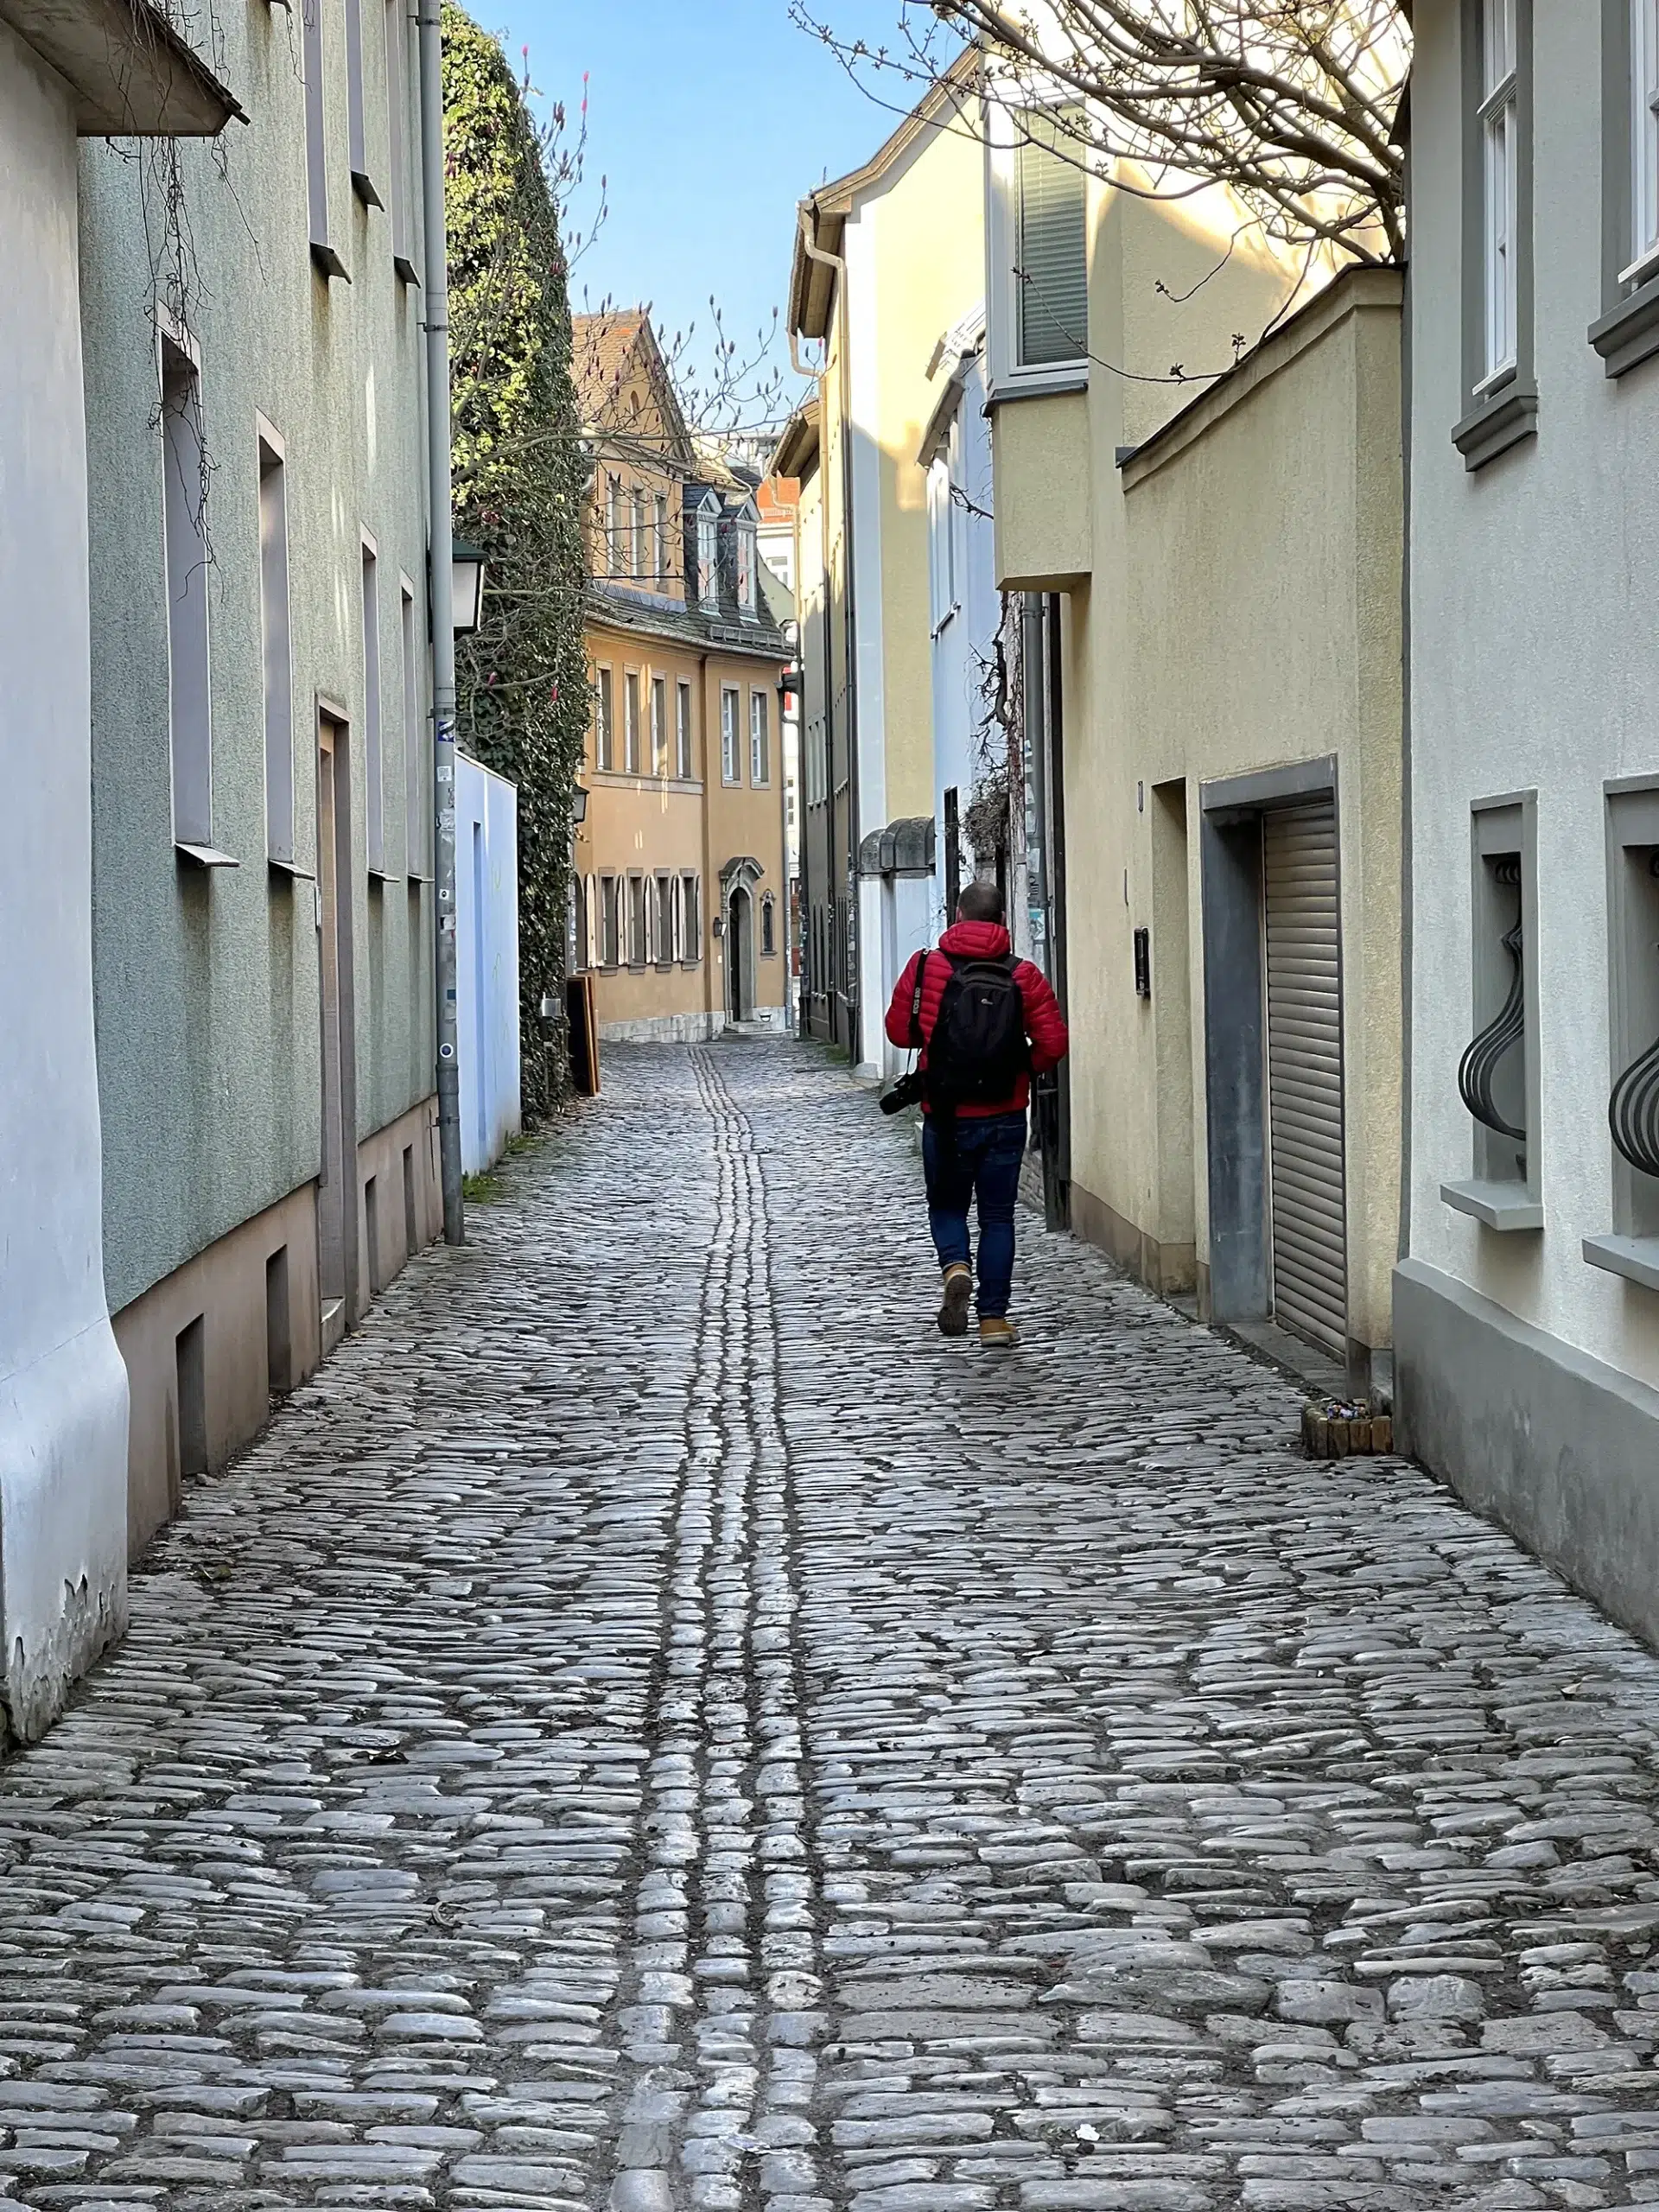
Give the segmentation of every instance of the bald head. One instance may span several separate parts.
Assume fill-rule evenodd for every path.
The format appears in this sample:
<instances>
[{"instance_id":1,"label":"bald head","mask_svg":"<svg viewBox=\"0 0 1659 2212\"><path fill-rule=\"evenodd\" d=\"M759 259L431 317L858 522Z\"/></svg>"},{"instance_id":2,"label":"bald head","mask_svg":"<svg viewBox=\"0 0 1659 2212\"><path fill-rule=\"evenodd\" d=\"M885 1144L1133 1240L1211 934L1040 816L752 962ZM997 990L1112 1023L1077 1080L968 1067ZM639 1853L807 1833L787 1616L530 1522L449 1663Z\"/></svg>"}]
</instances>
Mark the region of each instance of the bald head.
<instances>
[{"instance_id":1,"label":"bald head","mask_svg":"<svg viewBox=\"0 0 1659 2212\"><path fill-rule=\"evenodd\" d=\"M958 901L957 919L965 922L1003 924L1005 918L1002 893L994 880L975 880L963 889Z\"/></svg>"}]
</instances>

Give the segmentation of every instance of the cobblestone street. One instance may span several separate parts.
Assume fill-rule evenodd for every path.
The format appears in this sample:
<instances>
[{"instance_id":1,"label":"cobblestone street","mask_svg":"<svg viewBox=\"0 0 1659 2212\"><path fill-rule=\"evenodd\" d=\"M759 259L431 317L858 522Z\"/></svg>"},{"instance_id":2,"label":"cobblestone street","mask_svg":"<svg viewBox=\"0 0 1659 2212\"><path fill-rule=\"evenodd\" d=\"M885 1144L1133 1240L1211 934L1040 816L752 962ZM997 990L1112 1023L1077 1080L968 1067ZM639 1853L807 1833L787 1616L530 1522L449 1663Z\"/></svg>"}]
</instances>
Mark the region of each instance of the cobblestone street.
<instances>
[{"instance_id":1,"label":"cobblestone street","mask_svg":"<svg viewBox=\"0 0 1659 2212\"><path fill-rule=\"evenodd\" d=\"M1659 1664L1405 1464L1304 1462L1289 1386L1025 1217L1015 1356L939 1338L915 1156L862 1094L810 1048L612 1051L605 1098L512 1166L462 1252L428 1254L228 1478L200 1484L135 1583L131 1633L45 1744L0 1770L0 2176L29 2206L565 2208L597 2212L1206 2212L1209 2208L1659 2204Z\"/></svg>"}]
</instances>

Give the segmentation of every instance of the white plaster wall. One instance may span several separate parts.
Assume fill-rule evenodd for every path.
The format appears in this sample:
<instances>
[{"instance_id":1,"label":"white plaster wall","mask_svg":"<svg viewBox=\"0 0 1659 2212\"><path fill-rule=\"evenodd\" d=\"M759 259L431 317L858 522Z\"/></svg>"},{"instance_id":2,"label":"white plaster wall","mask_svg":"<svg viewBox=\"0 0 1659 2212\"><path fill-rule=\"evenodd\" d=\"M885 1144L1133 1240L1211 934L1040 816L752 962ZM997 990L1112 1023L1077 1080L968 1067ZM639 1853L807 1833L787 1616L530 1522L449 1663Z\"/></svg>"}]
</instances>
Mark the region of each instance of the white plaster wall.
<instances>
[{"instance_id":1,"label":"white plaster wall","mask_svg":"<svg viewBox=\"0 0 1659 2212\"><path fill-rule=\"evenodd\" d=\"M482 1172L499 1158L509 1139L522 1128L518 911L517 794L515 785L467 757L457 757L457 959L463 1168L469 1173Z\"/></svg>"},{"instance_id":2,"label":"white plaster wall","mask_svg":"<svg viewBox=\"0 0 1659 2212\"><path fill-rule=\"evenodd\" d=\"M1460 67L1455 0L1425 0L1417 15L1413 94L1411 733L1412 934L1409 1243L1411 1252L1573 1344L1651 1382L1659 1382L1659 1297L1586 1265L1580 1240L1611 1228L1611 1150L1605 1116L1611 1072L1604 781L1659 771L1659 638L1652 582L1659 564L1659 362L1609 381L1585 334L1600 312L1601 11L1597 0L1553 0L1535 7L1535 339L1540 433L1472 474L1450 442L1460 414ZM1541 1120L1535 1139L1546 1218L1542 1233L1497 1235L1446 1206L1440 1186L1472 1174L1471 1126L1454 1080L1471 1023L1470 801L1530 787L1537 790Z\"/></svg>"},{"instance_id":3,"label":"white plaster wall","mask_svg":"<svg viewBox=\"0 0 1659 2212\"><path fill-rule=\"evenodd\" d=\"M883 629L880 532L880 483L875 238L879 201L851 215L843 233L850 343L849 362L852 491L852 577L855 611L855 667L853 674L857 693L857 819L852 834L855 852L864 836L887 823ZM857 885L860 1026L857 1058L859 1065L878 1069L883 1063L884 982L880 885L861 879Z\"/></svg>"},{"instance_id":4,"label":"white plaster wall","mask_svg":"<svg viewBox=\"0 0 1659 2212\"><path fill-rule=\"evenodd\" d=\"M76 143L66 92L16 35L0 23L0 748L9 801L0 817L0 877L10 947L6 993L8 1046L0 1082L0 1576L6 1699L13 1728L32 1738L52 1719L71 1681L124 1626L126 1600L127 1380L108 1320L103 1280L101 1147L93 1035L91 924L90 676L86 454L78 283Z\"/></svg>"}]
</instances>

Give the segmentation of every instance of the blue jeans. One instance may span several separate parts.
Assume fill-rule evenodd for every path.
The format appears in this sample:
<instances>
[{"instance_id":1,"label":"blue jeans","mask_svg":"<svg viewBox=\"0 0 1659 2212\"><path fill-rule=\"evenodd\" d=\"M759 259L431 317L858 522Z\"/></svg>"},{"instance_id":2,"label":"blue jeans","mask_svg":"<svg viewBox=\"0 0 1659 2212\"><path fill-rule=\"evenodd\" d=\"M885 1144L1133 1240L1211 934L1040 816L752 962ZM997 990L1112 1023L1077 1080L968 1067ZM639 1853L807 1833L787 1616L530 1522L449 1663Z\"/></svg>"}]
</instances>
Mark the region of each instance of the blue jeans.
<instances>
[{"instance_id":1,"label":"blue jeans","mask_svg":"<svg viewBox=\"0 0 1659 2212\"><path fill-rule=\"evenodd\" d=\"M952 1141L942 1142L931 1117L924 1128L923 1154L931 1230L941 1266L973 1262L968 1224L969 1206L976 1200L979 1228L977 1312L982 1319L1006 1317L1010 1297L1015 1249L1014 1211L1027 1136L1026 1115L1022 1112L981 1117L957 1116Z\"/></svg>"}]
</instances>

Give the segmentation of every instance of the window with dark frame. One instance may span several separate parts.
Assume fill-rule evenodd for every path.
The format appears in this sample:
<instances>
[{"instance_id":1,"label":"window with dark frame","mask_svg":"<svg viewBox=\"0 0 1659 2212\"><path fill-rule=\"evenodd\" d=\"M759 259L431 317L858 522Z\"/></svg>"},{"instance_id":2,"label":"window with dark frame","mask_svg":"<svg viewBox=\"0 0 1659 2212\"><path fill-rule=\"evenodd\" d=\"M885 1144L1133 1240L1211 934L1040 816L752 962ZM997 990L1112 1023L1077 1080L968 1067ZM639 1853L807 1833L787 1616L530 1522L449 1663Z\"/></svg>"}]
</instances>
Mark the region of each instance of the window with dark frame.
<instances>
[{"instance_id":1,"label":"window with dark frame","mask_svg":"<svg viewBox=\"0 0 1659 2212\"><path fill-rule=\"evenodd\" d=\"M600 877L601 965L608 969L620 966L619 880L613 874L604 874Z\"/></svg>"},{"instance_id":2,"label":"window with dark frame","mask_svg":"<svg viewBox=\"0 0 1659 2212\"><path fill-rule=\"evenodd\" d=\"M776 954L775 901L773 894L767 893L763 895L761 902L761 952L763 956L772 956Z\"/></svg>"},{"instance_id":3,"label":"window with dark frame","mask_svg":"<svg viewBox=\"0 0 1659 2212\"><path fill-rule=\"evenodd\" d=\"M669 873L662 872L656 876L657 928L656 943L657 963L660 968L671 965L674 957L674 929L672 879Z\"/></svg>"},{"instance_id":4,"label":"window with dark frame","mask_svg":"<svg viewBox=\"0 0 1659 2212\"><path fill-rule=\"evenodd\" d=\"M646 883L643 874L633 874L628 879L628 959L630 966L643 967L647 963L647 922Z\"/></svg>"},{"instance_id":5,"label":"window with dark frame","mask_svg":"<svg viewBox=\"0 0 1659 2212\"><path fill-rule=\"evenodd\" d=\"M260 591L264 724L267 853L270 859L291 865L295 862L295 784L289 557L285 464L281 446L262 431L257 436L260 544Z\"/></svg>"},{"instance_id":6,"label":"window with dark frame","mask_svg":"<svg viewBox=\"0 0 1659 2212\"><path fill-rule=\"evenodd\" d=\"M1020 115L1021 139L1014 156L1014 365L1026 370L1071 363L1086 359L1088 342L1086 177L1081 149L1065 115L1058 118L1037 109Z\"/></svg>"},{"instance_id":7,"label":"window with dark frame","mask_svg":"<svg viewBox=\"0 0 1659 2212\"><path fill-rule=\"evenodd\" d=\"M702 926L700 880L695 872L683 872L681 877L682 957L686 964L694 964L700 959L702 946Z\"/></svg>"},{"instance_id":8,"label":"window with dark frame","mask_svg":"<svg viewBox=\"0 0 1659 2212\"><path fill-rule=\"evenodd\" d=\"M385 874L385 785L378 552L372 541L365 535L361 545L361 593L360 604L364 682L364 713L367 864L371 875Z\"/></svg>"},{"instance_id":9,"label":"window with dark frame","mask_svg":"<svg viewBox=\"0 0 1659 2212\"><path fill-rule=\"evenodd\" d=\"M212 702L210 677L207 467L199 371L192 356L165 335L161 341L163 521L169 656L169 714L175 842L189 848L211 849L213 824Z\"/></svg>"}]
</instances>

